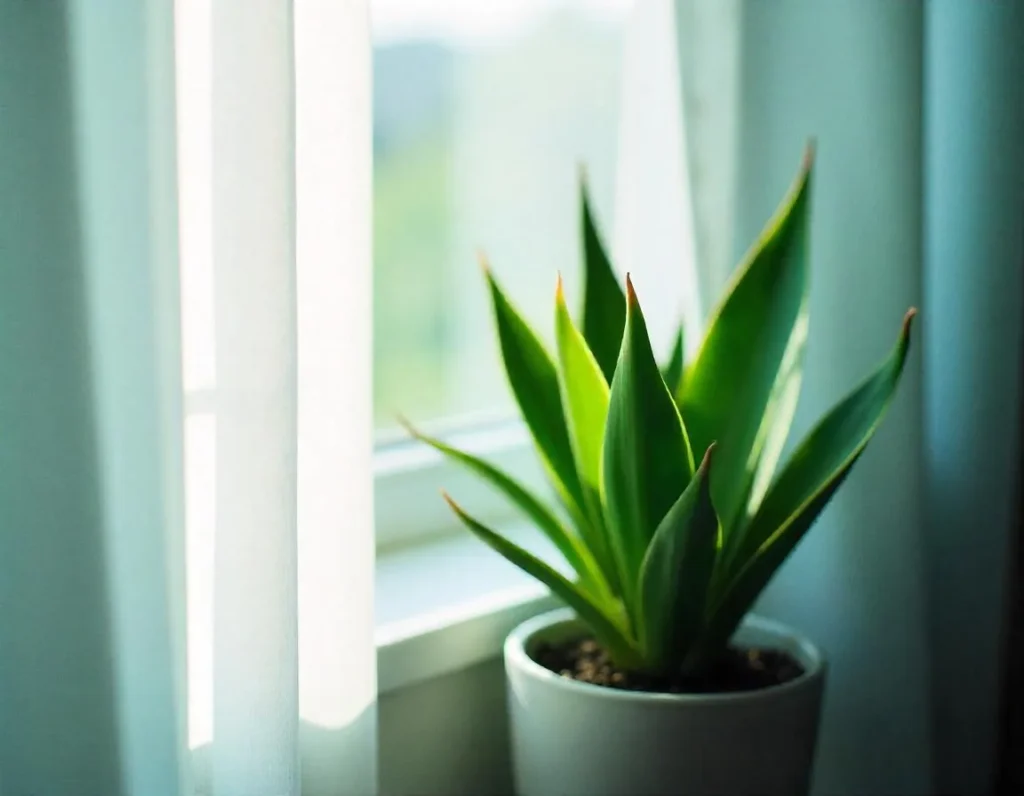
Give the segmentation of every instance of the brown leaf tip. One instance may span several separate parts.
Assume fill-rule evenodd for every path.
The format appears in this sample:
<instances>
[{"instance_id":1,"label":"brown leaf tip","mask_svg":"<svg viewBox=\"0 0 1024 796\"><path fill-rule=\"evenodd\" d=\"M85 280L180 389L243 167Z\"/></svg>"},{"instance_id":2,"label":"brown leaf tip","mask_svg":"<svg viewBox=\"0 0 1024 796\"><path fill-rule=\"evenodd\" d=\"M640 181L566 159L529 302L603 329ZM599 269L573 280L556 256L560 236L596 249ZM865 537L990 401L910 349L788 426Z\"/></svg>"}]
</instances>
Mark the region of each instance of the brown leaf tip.
<instances>
[{"instance_id":1,"label":"brown leaf tip","mask_svg":"<svg viewBox=\"0 0 1024 796\"><path fill-rule=\"evenodd\" d=\"M809 171L815 160L817 145L817 140L815 136L812 136L808 138L806 142L802 159L802 166L805 171Z\"/></svg>"},{"instance_id":2,"label":"brown leaf tip","mask_svg":"<svg viewBox=\"0 0 1024 796\"><path fill-rule=\"evenodd\" d=\"M489 277L491 268L486 254L482 249L477 249L477 257L479 265L485 276Z\"/></svg>"},{"instance_id":3,"label":"brown leaf tip","mask_svg":"<svg viewBox=\"0 0 1024 796\"><path fill-rule=\"evenodd\" d=\"M627 272L625 281L626 283L626 291L627 303L632 306L637 306L638 301L635 290L633 286L630 274Z\"/></svg>"},{"instance_id":4,"label":"brown leaf tip","mask_svg":"<svg viewBox=\"0 0 1024 796\"><path fill-rule=\"evenodd\" d=\"M907 337L910 332L914 318L918 315L918 311L916 307L910 307L907 311L903 319L901 332L902 336Z\"/></svg>"},{"instance_id":5,"label":"brown leaf tip","mask_svg":"<svg viewBox=\"0 0 1024 796\"><path fill-rule=\"evenodd\" d=\"M710 465L713 453L717 446L717 442L712 440L705 453L699 469L701 469L706 473Z\"/></svg>"}]
</instances>

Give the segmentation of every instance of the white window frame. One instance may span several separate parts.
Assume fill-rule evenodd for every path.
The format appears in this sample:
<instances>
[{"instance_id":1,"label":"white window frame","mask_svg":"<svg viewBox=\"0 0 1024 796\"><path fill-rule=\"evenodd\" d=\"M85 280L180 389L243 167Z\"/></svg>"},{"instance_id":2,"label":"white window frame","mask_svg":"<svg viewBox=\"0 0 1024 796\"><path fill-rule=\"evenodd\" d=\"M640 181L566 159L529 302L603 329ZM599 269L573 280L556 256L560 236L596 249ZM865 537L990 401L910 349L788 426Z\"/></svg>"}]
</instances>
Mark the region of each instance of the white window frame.
<instances>
[{"instance_id":1,"label":"white window frame","mask_svg":"<svg viewBox=\"0 0 1024 796\"><path fill-rule=\"evenodd\" d=\"M427 538L464 530L440 495L442 490L448 493L484 524L500 526L521 518L508 500L476 474L449 459L425 444L412 439L400 439L377 445L374 458L375 527L378 553ZM547 498L551 492L525 425L518 418L468 425L441 436L447 444L486 460L541 497Z\"/></svg>"},{"instance_id":2,"label":"white window frame","mask_svg":"<svg viewBox=\"0 0 1024 796\"><path fill-rule=\"evenodd\" d=\"M441 490L448 492L482 522L494 526L501 526L522 519L508 500L479 476L405 433L386 434L375 446L374 458L375 543L379 553L426 539L464 531L441 496ZM471 419L437 436L450 445L488 461L540 496L547 499L552 492L545 478L525 423L513 417L474 423ZM185 390L183 419L205 414L217 415L216 387Z\"/></svg>"},{"instance_id":3,"label":"white window frame","mask_svg":"<svg viewBox=\"0 0 1024 796\"><path fill-rule=\"evenodd\" d=\"M378 554L434 538L466 532L439 494L443 489L482 522L498 529L523 521L523 517L500 492L475 474L403 432L386 432L378 437L374 455L375 540ZM512 407L502 419L455 418L456 424L438 433L431 424L423 427L454 447L480 457L495 465L553 506L557 503L542 469L531 437ZM690 52L701 37L709 39L706 46L735 45L737 8L734 0L723 1L729 11L689 9L688 4L676 5L687 18L681 29L688 40L683 52ZM717 115L702 122L710 129L697 131L697 146L691 129L691 159L727 162L724 152L732 139L735 110L731 102L722 102ZM709 206L697 208L706 216L722 219L723 232L730 230L732 196L708 193L715 186L700 185L693 194ZM217 412L215 387L185 390L184 417ZM698 95L722 89L709 67L695 70L697 63L687 64L690 75L684 96L691 101ZM722 281L717 273L705 274L701 287ZM725 55L711 64L717 68L729 60ZM700 114L693 113L691 119L700 122ZM709 58L697 59L703 65Z\"/></svg>"}]
</instances>

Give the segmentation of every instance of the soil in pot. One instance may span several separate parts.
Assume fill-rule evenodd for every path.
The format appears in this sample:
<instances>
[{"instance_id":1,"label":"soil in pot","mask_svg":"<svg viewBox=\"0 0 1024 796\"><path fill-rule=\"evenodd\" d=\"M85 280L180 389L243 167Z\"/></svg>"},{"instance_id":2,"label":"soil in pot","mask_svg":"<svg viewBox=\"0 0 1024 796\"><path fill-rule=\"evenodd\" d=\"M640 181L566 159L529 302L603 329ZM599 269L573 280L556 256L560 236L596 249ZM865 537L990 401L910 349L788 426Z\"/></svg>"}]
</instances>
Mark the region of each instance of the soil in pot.
<instances>
[{"instance_id":1,"label":"soil in pot","mask_svg":"<svg viewBox=\"0 0 1024 796\"><path fill-rule=\"evenodd\" d=\"M757 690L781 684L794 679L803 673L803 666L785 651L769 649L728 647L707 673L699 677L659 677L620 669L613 664L606 653L592 638L582 637L555 644L541 643L531 655L537 663L562 676L583 682L625 690L665 693L725 693Z\"/></svg>"}]
</instances>

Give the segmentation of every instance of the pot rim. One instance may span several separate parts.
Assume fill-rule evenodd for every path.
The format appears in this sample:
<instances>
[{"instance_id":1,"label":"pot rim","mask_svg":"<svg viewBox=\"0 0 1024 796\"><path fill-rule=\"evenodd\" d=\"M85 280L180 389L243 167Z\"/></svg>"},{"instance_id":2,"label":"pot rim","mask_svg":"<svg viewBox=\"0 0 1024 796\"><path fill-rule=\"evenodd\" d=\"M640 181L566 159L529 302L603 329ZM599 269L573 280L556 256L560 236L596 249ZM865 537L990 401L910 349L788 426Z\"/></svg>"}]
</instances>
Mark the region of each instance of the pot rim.
<instances>
[{"instance_id":1,"label":"pot rim","mask_svg":"<svg viewBox=\"0 0 1024 796\"><path fill-rule=\"evenodd\" d=\"M782 642L781 648L795 657L805 670L801 675L784 683L750 691L679 694L625 690L570 679L555 673L533 660L526 651L527 645L539 634L560 625L571 624L586 625L570 608L560 608L536 616L521 623L507 636L504 646L504 658L507 671L515 669L532 679L553 688L560 688L597 698L636 702L662 706L738 704L783 698L802 689L813 687L824 677L828 662L820 648L803 635L783 623L753 614L748 614L740 625L773 636Z\"/></svg>"}]
</instances>

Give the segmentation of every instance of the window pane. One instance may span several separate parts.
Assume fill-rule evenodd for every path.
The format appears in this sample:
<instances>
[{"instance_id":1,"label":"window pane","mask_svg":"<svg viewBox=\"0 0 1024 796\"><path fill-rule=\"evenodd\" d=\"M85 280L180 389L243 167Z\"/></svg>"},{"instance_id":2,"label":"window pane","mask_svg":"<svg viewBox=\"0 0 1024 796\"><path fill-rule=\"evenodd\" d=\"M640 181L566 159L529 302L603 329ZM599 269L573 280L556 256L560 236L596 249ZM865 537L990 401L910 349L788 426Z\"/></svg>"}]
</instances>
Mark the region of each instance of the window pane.
<instances>
[{"instance_id":1,"label":"window pane","mask_svg":"<svg viewBox=\"0 0 1024 796\"><path fill-rule=\"evenodd\" d=\"M553 338L553 302L556 273L562 271L570 303L579 305L578 166L585 164L598 213L610 231L617 120L621 39L629 0L514 0L422 2L415 0L373 0L374 33L375 265L374 321L375 411L378 431L392 429L396 412L421 422L507 414L512 403L502 374L476 251L485 251L501 283L546 340Z\"/></svg>"}]
</instances>

